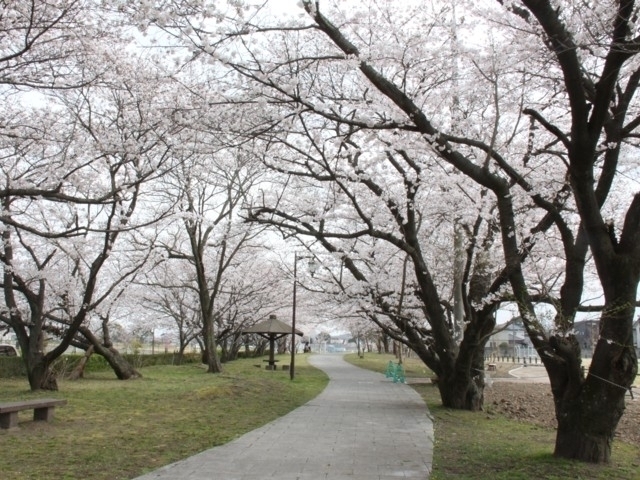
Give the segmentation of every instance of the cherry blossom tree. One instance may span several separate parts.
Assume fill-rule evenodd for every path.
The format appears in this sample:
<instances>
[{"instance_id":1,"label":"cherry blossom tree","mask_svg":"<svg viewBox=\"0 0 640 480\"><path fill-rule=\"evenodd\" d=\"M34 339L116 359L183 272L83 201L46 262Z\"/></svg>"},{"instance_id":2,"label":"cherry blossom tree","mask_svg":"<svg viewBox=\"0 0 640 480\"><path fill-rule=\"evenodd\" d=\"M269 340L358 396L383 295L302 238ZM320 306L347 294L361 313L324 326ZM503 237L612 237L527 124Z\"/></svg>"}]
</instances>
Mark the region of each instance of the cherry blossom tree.
<instances>
[{"instance_id":1,"label":"cherry blossom tree","mask_svg":"<svg viewBox=\"0 0 640 480\"><path fill-rule=\"evenodd\" d=\"M415 127L402 128L396 112L387 113L389 100L371 94L353 75L354 60L334 54L306 25L285 29L242 24L231 38L249 36L250 43L228 47L223 43L202 44L202 38L212 38L204 27L191 31L183 28L203 57L219 58L223 64L252 82L237 86L226 102L243 106L241 117L251 119L244 123L245 138L260 138L266 165L281 175L276 189L254 202L251 221L273 225L290 234L308 238L338 259L355 280L356 294L366 301L370 317L393 338L408 343L439 376L444 405L475 409L482 407L484 341L493 328L500 293L508 278L486 255L477 255L480 249L489 250L496 237L492 210L496 209L483 200L487 192L441 165L419 135L411 135ZM452 230L453 222L446 220L448 213L462 212L470 200L480 207L465 218L469 238L462 283L470 293L466 300L467 341L460 342L460 329L453 329L446 300L452 297L451 262L445 266L436 250L426 249L435 237L442 241ZM433 176L436 170L443 188L423 188L426 174ZM431 200L434 192L451 197L451 206L438 205ZM414 276L409 283L403 280L407 255L411 260ZM195 10L182 19L192 25L199 12L205 20L208 13ZM424 53L425 44L411 45L412 53ZM438 279L429 261L434 260L443 279ZM445 180L455 174L460 185ZM247 44L251 46L234 58ZM335 98L335 107L327 100ZM396 135L406 129L408 135Z\"/></svg>"},{"instance_id":2,"label":"cherry blossom tree","mask_svg":"<svg viewBox=\"0 0 640 480\"><path fill-rule=\"evenodd\" d=\"M166 120L166 106L155 99L162 98L161 75L144 68L142 58L130 58L136 67L115 60L118 42L96 46L90 57L98 63L85 63L81 68L88 78L100 79L71 89L54 89L45 96L38 97L40 105L7 103L2 104L6 120L0 133L2 155L3 210L1 216L3 243L0 256L4 269L2 285L5 305L0 314L0 320L10 326L18 338L32 389L57 389L57 383L50 371L51 363L64 352L84 325L92 311L138 270L137 264L118 265L113 257L117 239L128 236L132 228L155 220L158 212L149 210L137 215L137 208L145 195L142 184L161 175L167 164L168 136L172 127ZM60 342L49 351L44 350L45 331L57 332ZM130 76L126 81L120 74L124 71L136 71L139 77ZM116 274L107 280L101 272L109 268ZM144 90L155 80L156 88L153 93ZM112 62L111 69L105 73L103 62ZM145 253L141 252L139 260L144 261Z\"/></svg>"},{"instance_id":3,"label":"cherry blossom tree","mask_svg":"<svg viewBox=\"0 0 640 480\"><path fill-rule=\"evenodd\" d=\"M201 9L194 3L143 12L155 23L196 50L194 57L223 66L247 80L237 84L227 100L244 107L246 136L262 138L270 167L281 174L290 196L275 192L252 211L254 221L272 224L309 240L337 257L360 285L363 298L369 298L371 315L385 315L439 377L439 386L444 405L460 408L480 408L482 380L475 378L475 369L482 369L480 345L491 329L497 302L510 297L518 306L526 328L549 373L558 422L555 455L595 462L609 461L615 428L624 409L624 394L638 371L631 330L640 276L640 220L637 181L624 182L636 149L637 44L634 19L638 9L633 1L592 3L525 0L518 2L457 2L465 11L464 28L449 3L407 4L402 10L377 2L344 5L307 0L300 3L308 17L289 17L285 24L233 1L237 10ZM443 290L430 261L437 258L426 233L438 215L424 206L453 196L451 212L442 214L452 250L456 234L467 231L465 268L467 281L462 283L465 326L460 341L445 312ZM589 252L593 258L604 299L599 342L586 377L581 369L580 350L571 329L582 299ZM419 315L405 315L400 307L403 255L393 260L394 249L410 258L413 272L411 283ZM558 273L539 273L547 246L565 269L552 292L542 280ZM545 332L534 308L537 301L551 302L558 311L553 332ZM384 285L376 275L385 269L370 260L384 243L389 251L384 257L386 269L396 269ZM353 241L369 247L365 255L353 255Z\"/></svg>"},{"instance_id":4,"label":"cherry blossom tree","mask_svg":"<svg viewBox=\"0 0 640 480\"><path fill-rule=\"evenodd\" d=\"M195 341L202 331L202 325L198 303L197 291L193 288L194 283L193 279L183 281L175 265L168 265L172 262L163 262L151 271L139 285L145 289L140 294L140 302L150 311L161 317L172 319L171 330L177 331L178 347L178 362L181 362L185 351L190 343Z\"/></svg>"},{"instance_id":5,"label":"cherry blossom tree","mask_svg":"<svg viewBox=\"0 0 640 480\"><path fill-rule=\"evenodd\" d=\"M555 453L559 456L595 462L608 461L615 428L624 408L624 394L637 373L637 359L632 343L631 329L640 275L639 213L640 197L621 192L623 208L616 212L620 226L615 230L616 221L607 226L605 202L614 191L615 173L634 150L636 67L637 42L631 24L637 9L634 2L619 2L609 6L611 14L602 17L601 6L577 16L577 5L568 2L558 9L549 2L523 1L521 8L512 4L502 14L514 23L520 36L524 25L531 32L525 41L539 47L531 64L523 63L531 73L540 57L557 67L556 84L562 85L555 100L543 105L550 111L546 115L534 107L542 102L524 97L533 106L522 110L546 131L541 135L533 134L535 161L538 167L556 158L565 168L566 182L549 195L549 189L539 190L506 160L507 148L500 149L493 143L444 134L431 120L429 111L418 106L412 97L384 72L376 68L344 34L318 10L318 3L305 2L305 7L319 28L343 54L355 56L359 70L371 84L404 113L433 146L439 157L493 193L496 198L504 253L509 281L527 329L550 374L556 407L558 430ZM544 212L560 234L567 257L564 284L560 294L557 333L545 335L535 314L532 294L523 270L521 249L527 245L517 234L513 189L503 178L471 162L463 147L477 148L486 154L507 179L530 195L535 205ZM605 298L599 339L587 377L580 370L579 346L567 328L572 322L579 304L587 245L593 257ZM579 225L577 229L563 216L559 204L568 190L575 204ZM533 80L528 86L534 94L542 92ZM524 167L532 160L525 155ZM577 53L587 43L587 51Z\"/></svg>"},{"instance_id":6,"label":"cherry blossom tree","mask_svg":"<svg viewBox=\"0 0 640 480\"><path fill-rule=\"evenodd\" d=\"M176 221L155 244L166 251L169 261L187 262L193 273L185 278L186 282L196 281L191 286L198 295L199 315L202 325L203 354L210 373L220 372L222 368L217 350L216 337L216 326L229 311L224 305L231 290L224 291L229 282L228 273L238 269L242 250L254 248L253 242L260 231L247 227L238 215L248 192L257 180L259 172L255 167L251 159L243 155L241 151L226 150L222 149L206 151L203 146L208 144L207 138L199 134L193 134L189 148L182 147L188 157L181 160L180 167L165 179L167 192L174 196L176 207Z\"/></svg>"},{"instance_id":7,"label":"cherry blossom tree","mask_svg":"<svg viewBox=\"0 0 640 480\"><path fill-rule=\"evenodd\" d=\"M553 141L566 172L581 226L572 240L567 239L568 232L561 230L565 250L573 256L567 259L564 290L555 324L571 323L578 306L580 280L575 280L583 263L587 246L591 252L604 295L604 307L600 319L600 335L586 379L580 368L578 343L573 335L556 335L546 340L527 322L528 331L538 350L542 352L552 381L558 425L555 454L595 462L608 461L616 425L624 410L624 395L636 376L638 365L632 338L632 327L640 278L640 202L636 183L625 186L619 175L630 168L628 163L637 151L636 136L638 113L636 95L639 77L638 63L639 41L633 23L639 7L632 1L598 3L579 16L574 16L579 7L571 2L558 9L547 2L522 1L523 9L513 9L514 25L535 25L544 32L545 43L537 42L547 61L555 66L561 94L547 113L533 106L524 111L545 131L538 140L541 146ZM519 298L525 319L532 316L526 296Z\"/></svg>"},{"instance_id":8,"label":"cherry blossom tree","mask_svg":"<svg viewBox=\"0 0 640 480\"><path fill-rule=\"evenodd\" d=\"M272 259L267 252L261 252L261 247L252 247L238 253L235 261L225 272L216 300L214 320L215 342L221 351L221 361L225 362L236 358L241 348L245 345L243 331L281 307L286 301L282 293L290 283L278 266L278 258ZM140 284L145 287L142 301L147 308L161 316L171 318L178 335L181 355L190 342L195 341L204 347L203 326L197 281L191 264L187 260L180 264L170 255L168 259L155 267Z\"/></svg>"},{"instance_id":9,"label":"cherry blossom tree","mask_svg":"<svg viewBox=\"0 0 640 480\"><path fill-rule=\"evenodd\" d=\"M0 55L0 84L8 88L3 89L3 95L19 90L28 91L35 89L66 89L84 85L96 78L95 73L90 73L83 67L88 64L93 51L86 46L90 42L97 42L108 37L108 29L117 23L118 17L107 18L98 3L81 0L47 0L45 1L5 1L0 8L0 36L1 40Z\"/></svg>"}]
</instances>

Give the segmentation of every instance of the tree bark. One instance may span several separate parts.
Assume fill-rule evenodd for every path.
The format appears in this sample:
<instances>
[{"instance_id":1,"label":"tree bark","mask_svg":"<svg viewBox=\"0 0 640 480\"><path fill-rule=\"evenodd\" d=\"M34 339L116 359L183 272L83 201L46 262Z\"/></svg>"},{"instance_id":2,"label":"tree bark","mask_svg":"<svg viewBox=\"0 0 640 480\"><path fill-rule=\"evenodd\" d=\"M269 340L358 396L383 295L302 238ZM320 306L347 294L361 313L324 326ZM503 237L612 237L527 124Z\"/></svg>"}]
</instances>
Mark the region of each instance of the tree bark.
<instances>
[{"instance_id":1,"label":"tree bark","mask_svg":"<svg viewBox=\"0 0 640 480\"><path fill-rule=\"evenodd\" d=\"M553 390L558 427L554 454L559 457L580 460L595 463L606 463L610 461L612 444L616 428L625 408L625 395L636 378L638 367L638 361L633 342L633 321L635 309L635 293L639 282L628 268L628 263L621 259L627 266L621 264L616 269L618 276L611 276L612 282L605 286L605 291L614 298L607 302L600 321L600 335L587 377L577 388L572 387L572 382L564 382L564 388Z\"/></svg>"},{"instance_id":2,"label":"tree bark","mask_svg":"<svg viewBox=\"0 0 640 480\"><path fill-rule=\"evenodd\" d=\"M380 337L381 349L383 353L388 354L390 353L390 345L389 338L386 334L382 333Z\"/></svg>"},{"instance_id":3,"label":"tree bark","mask_svg":"<svg viewBox=\"0 0 640 480\"><path fill-rule=\"evenodd\" d=\"M205 347L203 353L204 362L207 366L207 373L220 373L222 370L222 366L218 355L214 332L213 319L204 322L203 331L203 339Z\"/></svg>"},{"instance_id":4,"label":"tree bark","mask_svg":"<svg viewBox=\"0 0 640 480\"><path fill-rule=\"evenodd\" d=\"M492 308L485 311L479 312L472 321L468 324L457 355L449 373L438 380L437 384L443 405L448 408L476 411L482 410L484 406L485 373L484 368L484 351L487 338L495 326L495 316Z\"/></svg>"},{"instance_id":5,"label":"tree bark","mask_svg":"<svg viewBox=\"0 0 640 480\"><path fill-rule=\"evenodd\" d=\"M180 347L175 355L175 365L182 365L182 364L184 360L184 349L181 345Z\"/></svg>"},{"instance_id":6,"label":"tree bark","mask_svg":"<svg viewBox=\"0 0 640 480\"><path fill-rule=\"evenodd\" d=\"M222 343L223 347L222 354L222 361L226 362L236 360L243 345L242 341L241 334L236 332L237 333L229 334L227 337Z\"/></svg>"},{"instance_id":7,"label":"tree bark","mask_svg":"<svg viewBox=\"0 0 640 480\"><path fill-rule=\"evenodd\" d=\"M595 463L606 463L610 461L612 443L616 427L624 409L624 392L620 395L613 391L613 395L600 391L603 389L591 388L586 388L579 396L562 401L557 413L558 423L554 455L561 458L574 459Z\"/></svg>"},{"instance_id":8,"label":"tree bark","mask_svg":"<svg viewBox=\"0 0 640 480\"><path fill-rule=\"evenodd\" d=\"M115 373L118 379L123 380L127 380L137 378L141 378L142 376L114 347L106 348L102 346L99 348L95 348L97 353L105 358Z\"/></svg>"},{"instance_id":9,"label":"tree bark","mask_svg":"<svg viewBox=\"0 0 640 480\"><path fill-rule=\"evenodd\" d=\"M109 346L102 344L96 336L86 327L80 327L79 331L90 343L96 353L104 357L116 375L118 379L125 380L143 377L113 346Z\"/></svg>"},{"instance_id":10,"label":"tree bark","mask_svg":"<svg viewBox=\"0 0 640 480\"><path fill-rule=\"evenodd\" d=\"M443 406L447 408L473 411L475 412L483 410L484 388L484 381L477 383L473 381L470 375L462 374L461 376L455 377L452 376L443 381L438 380L437 384Z\"/></svg>"},{"instance_id":11,"label":"tree bark","mask_svg":"<svg viewBox=\"0 0 640 480\"><path fill-rule=\"evenodd\" d=\"M94 352L93 346L89 346L85 352L84 356L83 356L78 364L70 374L69 373L68 379L73 381L84 377L84 372L87 364L91 356Z\"/></svg>"},{"instance_id":12,"label":"tree bark","mask_svg":"<svg viewBox=\"0 0 640 480\"><path fill-rule=\"evenodd\" d=\"M51 370L51 363L48 357L41 352L36 352L28 351L26 354L25 362L27 369L28 380L32 391L42 390L57 391L58 389L57 379ZM22 353L26 353L24 349Z\"/></svg>"}]
</instances>

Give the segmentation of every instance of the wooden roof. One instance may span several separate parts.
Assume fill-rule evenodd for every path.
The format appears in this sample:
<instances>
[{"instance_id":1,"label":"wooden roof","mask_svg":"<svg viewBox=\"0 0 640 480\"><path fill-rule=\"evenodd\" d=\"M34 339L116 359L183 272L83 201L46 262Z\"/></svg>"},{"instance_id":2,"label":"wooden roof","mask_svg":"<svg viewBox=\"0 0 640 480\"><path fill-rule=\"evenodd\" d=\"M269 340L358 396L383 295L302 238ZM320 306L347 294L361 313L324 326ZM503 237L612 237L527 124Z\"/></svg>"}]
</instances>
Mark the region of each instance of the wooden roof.
<instances>
[{"instance_id":1,"label":"wooden roof","mask_svg":"<svg viewBox=\"0 0 640 480\"><path fill-rule=\"evenodd\" d=\"M277 319L275 315L271 315L268 319L258 323L253 326L242 331L243 334L251 333L280 335L289 334L292 332L292 327L289 325ZM303 332L297 329L294 332L299 336L303 336Z\"/></svg>"}]
</instances>

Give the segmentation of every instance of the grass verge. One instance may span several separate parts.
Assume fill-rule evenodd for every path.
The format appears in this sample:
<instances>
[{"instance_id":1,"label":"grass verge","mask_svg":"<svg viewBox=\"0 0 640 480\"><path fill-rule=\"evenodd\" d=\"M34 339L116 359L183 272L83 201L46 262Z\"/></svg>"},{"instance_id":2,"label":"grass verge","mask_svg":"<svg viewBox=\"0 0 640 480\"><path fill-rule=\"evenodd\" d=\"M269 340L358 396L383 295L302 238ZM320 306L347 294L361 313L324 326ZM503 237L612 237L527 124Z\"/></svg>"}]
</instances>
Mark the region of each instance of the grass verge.
<instances>
[{"instance_id":1,"label":"grass verge","mask_svg":"<svg viewBox=\"0 0 640 480\"><path fill-rule=\"evenodd\" d=\"M424 399L434 420L435 438L432 480L482 480L490 478L494 480L520 480L537 479L558 480L568 478L598 480L630 480L640 478L640 454L635 446L619 441L614 442L611 465L602 466L570 461L554 458L552 454L555 441L555 430L515 421L498 414L483 412L475 413L449 409L442 407L437 387L429 383L411 383L412 379L427 378L432 375L418 359L410 358L403 361L407 380ZM355 365L384 373L388 362L396 359L391 355L366 354L363 359L347 354L346 359Z\"/></svg>"},{"instance_id":2,"label":"grass verge","mask_svg":"<svg viewBox=\"0 0 640 480\"><path fill-rule=\"evenodd\" d=\"M2 379L0 402L41 397L67 398L68 405L56 409L55 419L51 423L31 421L32 411L20 412L19 429L0 430L0 478L19 480L61 480L82 479L103 480L129 479L167 464L229 441L278 417L305 403L323 390L328 380L324 373L310 366L304 354L296 357L296 378L291 382L287 371L268 371L253 365L264 363L259 359L243 359L225 364L223 374L207 374L201 366L155 366L141 369L144 378L119 382L111 372L88 373L81 381L59 381L60 392L29 392L26 379ZM284 357L280 363L288 362Z\"/></svg>"}]
</instances>

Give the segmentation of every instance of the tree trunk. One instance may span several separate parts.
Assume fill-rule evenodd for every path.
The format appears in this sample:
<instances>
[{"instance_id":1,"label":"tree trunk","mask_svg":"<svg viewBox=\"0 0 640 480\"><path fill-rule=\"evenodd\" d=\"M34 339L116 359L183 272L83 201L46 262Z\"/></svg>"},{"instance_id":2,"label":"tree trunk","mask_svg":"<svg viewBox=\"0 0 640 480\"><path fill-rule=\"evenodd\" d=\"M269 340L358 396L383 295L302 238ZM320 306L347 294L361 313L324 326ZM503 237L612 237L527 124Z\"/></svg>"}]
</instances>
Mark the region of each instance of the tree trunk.
<instances>
[{"instance_id":1,"label":"tree trunk","mask_svg":"<svg viewBox=\"0 0 640 480\"><path fill-rule=\"evenodd\" d=\"M103 348L96 348L96 352L105 358L115 373L118 379L122 380L126 380L134 378L140 378L143 376L114 348Z\"/></svg>"},{"instance_id":2,"label":"tree trunk","mask_svg":"<svg viewBox=\"0 0 640 480\"><path fill-rule=\"evenodd\" d=\"M459 219L454 224L454 260L453 283L453 334L455 339L461 339L463 334L465 314L464 307L464 289L466 254L464 236Z\"/></svg>"},{"instance_id":3,"label":"tree trunk","mask_svg":"<svg viewBox=\"0 0 640 480\"><path fill-rule=\"evenodd\" d=\"M231 337L233 341L229 343L227 350L227 355L225 359L226 361L230 361L237 360L239 354L242 346L241 338L239 338L240 334L235 334Z\"/></svg>"},{"instance_id":4,"label":"tree trunk","mask_svg":"<svg viewBox=\"0 0 640 480\"><path fill-rule=\"evenodd\" d=\"M181 345L177 352L175 355L175 361L174 359L175 365L182 365L182 364L184 360L184 349Z\"/></svg>"},{"instance_id":5,"label":"tree trunk","mask_svg":"<svg viewBox=\"0 0 640 480\"><path fill-rule=\"evenodd\" d=\"M218 373L222 372L222 366L215 347L210 349L206 349L203 353L204 354L205 362L204 362L207 366L207 373Z\"/></svg>"},{"instance_id":6,"label":"tree trunk","mask_svg":"<svg viewBox=\"0 0 640 480\"><path fill-rule=\"evenodd\" d=\"M225 362L224 363L232 361L237 360L240 350L243 344L242 341L241 334L235 333L231 334L227 334L226 338L222 339L218 338L218 343L221 347L221 362Z\"/></svg>"},{"instance_id":7,"label":"tree trunk","mask_svg":"<svg viewBox=\"0 0 640 480\"><path fill-rule=\"evenodd\" d=\"M558 457L596 463L606 463L610 461L612 444L616 428L625 408L625 395L636 374L637 362L633 348L627 348L628 354L624 354L615 361L607 362L611 366L605 373L597 374L593 372L602 370L602 361L594 359L597 363L591 367L589 374L576 395L568 395L559 399L554 391L558 424L554 455ZM616 356L608 354L600 357L611 360ZM630 380L619 383L625 375ZM608 343L601 339L600 343Z\"/></svg>"},{"instance_id":8,"label":"tree trunk","mask_svg":"<svg viewBox=\"0 0 640 480\"><path fill-rule=\"evenodd\" d=\"M576 387L576 382L566 381L563 389L553 388L554 382L561 375L550 370L558 424L554 455L558 457L578 460L595 463L609 463L611 455L611 448L616 428L625 408L625 395L637 376L638 363L636 351L633 345L633 321L635 310L635 294L638 283L636 277L622 274L625 269L621 266L614 280L615 285L604 286L609 298L615 297L615 301L605 301L605 307L600 322L600 335L587 377Z\"/></svg>"},{"instance_id":9,"label":"tree trunk","mask_svg":"<svg viewBox=\"0 0 640 480\"><path fill-rule=\"evenodd\" d=\"M209 320L204 322L203 333L203 338L205 347L203 351L204 360L207 367L207 373L220 373L222 369L221 363L218 357L217 350L213 328L213 319L207 319Z\"/></svg>"},{"instance_id":10,"label":"tree trunk","mask_svg":"<svg viewBox=\"0 0 640 480\"><path fill-rule=\"evenodd\" d=\"M222 372L222 365L218 356L218 351L217 349L213 315L209 313L205 315L203 312L202 324L202 340L204 347L202 351L203 362L207 367L207 373L218 373ZM206 312L205 306L209 304L208 292L202 286L201 299L201 303L203 311Z\"/></svg>"},{"instance_id":11,"label":"tree trunk","mask_svg":"<svg viewBox=\"0 0 640 480\"><path fill-rule=\"evenodd\" d=\"M384 333L381 334L382 351L383 353L388 354L390 353L390 343L388 335Z\"/></svg>"},{"instance_id":12,"label":"tree trunk","mask_svg":"<svg viewBox=\"0 0 640 480\"><path fill-rule=\"evenodd\" d=\"M481 376L477 377L462 374L461 375L449 377L442 380L438 379L437 384L442 402L443 406L447 408L474 411L474 412L482 410L484 398L484 381Z\"/></svg>"},{"instance_id":13,"label":"tree trunk","mask_svg":"<svg viewBox=\"0 0 640 480\"><path fill-rule=\"evenodd\" d=\"M41 352L37 352L33 353L27 352L25 359L25 363L30 387L32 391L42 390L57 391L58 389L57 379L51 370L51 361Z\"/></svg>"},{"instance_id":14,"label":"tree trunk","mask_svg":"<svg viewBox=\"0 0 640 480\"><path fill-rule=\"evenodd\" d=\"M286 336L282 337L277 340L276 349L276 353L281 355L287 353L287 351L289 347Z\"/></svg>"},{"instance_id":15,"label":"tree trunk","mask_svg":"<svg viewBox=\"0 0 640 480\"><path fill-rule=\"evenodd\" d=\"M563 401L558 412L558 425L554 455L561 458L574 459L595 463L606 463L610 461L612 443L616 427L624 409L624 391L614 392L610 387L601 389L595 388L585 388L578 397ZM604 393L600 390L611 390Z\"/></svg>"},{"instance_id":16,"label":"tree trunk","mask_svg":"<svg viewBox=\"0 0 640 480\"><path fill-rule=\"evenodd\" d=\"M254 357L259 357L265 355L266 349L268 345L268 342L264 339L256 340L254 352Z\"/></svg>"},{"instance_id":17,"label":"tree trunk","mask_svg":"<svg viewBox=\"0 0 640 480\"><path fill-rule=\"evenodd\" d=\"M95 350L96 353L104 357L116 375L119 380L127 380L133 378L138 378L143 376L113 347L108 347L102 344L96 336L86 327L81 327L79 330L82 334L90 343Z\"/></svg>"},{"instance_id":18,"label":"tree trunk","mask_svg":"<svg viewBox=\"0 0 640 480\"><path fill-rule=\"evenodd\" d=\"M86 365L91 356L94 352L93 346L89 346L85 352L84 356L83 356L78 364L70 374L69 373L68 379L73 381L78 379L83 378Z\"/></svg>"},{"instance_id":19,"label":"tree trunk","mask_svg":"<svg viewBox=\"0 0 640 480\"><path fill-rule=\"evenodd\" d=\"M488 306L480 311L470 311L470 320L466 326L462 340L457 349L451 349L440 351L436 357L426 346L412 328L405 329L405 333L410 341L407 345L437 376L436 380L443 406L449 408L473 411L483 410L485 381L484 362L485 344L495 325L495 316L494 307Z\"/></svg>"},{"instance_id":20,"label":"tree trunk","mask_svg":"<svg viewBox=\"0 0 640 480\"><path fill-rule=\"evenodd\" d=\"M230 356L229 348L228 339L223 339L222 341L218 338L217 343L220 347L220 357L221 363L225 363L229 361L230 360L229 356Z\"/></svg>"},{"instance_id":21,"label":"tree trunk","mask_svg":"<svg viewBox=\"0 0 640 480\"><path fill-rule=\"evenodd\" d=\"M485 376L484 371L484 342L479 342L474 349L463 341L458 354L453 372L438 379L438 386L443 406L449 408L473 411L479 411L483 409L484 401ZM471 358L470 363L465 359Z\"/></svg>"}]
</instances>

